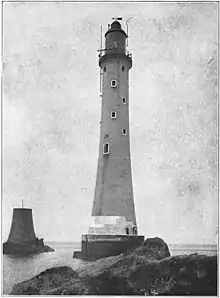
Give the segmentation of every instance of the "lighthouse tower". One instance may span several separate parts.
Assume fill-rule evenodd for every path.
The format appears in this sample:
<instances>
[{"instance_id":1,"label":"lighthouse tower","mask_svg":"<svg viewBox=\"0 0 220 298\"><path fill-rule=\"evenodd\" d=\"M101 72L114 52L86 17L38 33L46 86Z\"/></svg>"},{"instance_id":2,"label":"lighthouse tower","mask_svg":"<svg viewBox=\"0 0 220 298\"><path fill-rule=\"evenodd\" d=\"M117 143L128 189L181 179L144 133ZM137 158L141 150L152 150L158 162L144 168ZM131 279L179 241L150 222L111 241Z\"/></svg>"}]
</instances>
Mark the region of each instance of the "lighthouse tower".
<instances>
[{"instance_id":1,"label":"lighthouse tower","mask_svg":"<svg viewBox=\"0 0 220 298\"><path fill-rule=\"evenodd\" d=\"M92 219L88 234L82 236L82 254L74 253L75 258L79 255L85 259L94 259L119 254L130 248L137 246L144 240L144 236L138 236L135 212L132 181L130 150L129 113L129 72L132 66L132 59L131 55L126 48L126 43L127 35L116 18L110 26L105 34L105 48L100 50L99 59L99 64L101 76L101 92L102 104L100 128L100 139L98 163L95 191L92 213Z\"/></svg>"},{"instance_id":2,"label":"lighthouse tower","mask_svg":"<svg viewBox=\"0 0 220 298\"><path fill-rule=\"evenodd\" d=\"M131 56L126 50L126 33L121 29L121 25L118 21L114 21L105 35L105 50L100 52L99 65L101 70L102 80L102 109L101 118L100 141L97 175L94 201L92 213L93 222L89 233L114 234L137 234L136 221L133 194L132 181L130 151L129 116L129 71L132 66L132 60Z\"/></svg>"}]
</instances>

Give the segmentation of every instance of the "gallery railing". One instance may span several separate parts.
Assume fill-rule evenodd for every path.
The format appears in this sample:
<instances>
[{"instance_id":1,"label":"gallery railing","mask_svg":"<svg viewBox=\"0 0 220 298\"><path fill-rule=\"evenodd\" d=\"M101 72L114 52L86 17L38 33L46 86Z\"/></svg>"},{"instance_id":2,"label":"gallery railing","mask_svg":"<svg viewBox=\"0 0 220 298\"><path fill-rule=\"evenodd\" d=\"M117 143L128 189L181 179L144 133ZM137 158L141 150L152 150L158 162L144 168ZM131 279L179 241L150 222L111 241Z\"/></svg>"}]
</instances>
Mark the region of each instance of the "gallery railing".
<instances>
[{"instance_id":1,"label":"gallery railing","mask_svg":"<svg viewBox=\"0 0 220 298\"><path fill-rule=\"evenodd\" d=\"M132 54L127 50L125 50L121 48L112 48L110 49L102 49L98 50L99 54L99 58L100 58L105 55L113 53L123 53L130 58L132 58Z\"/></svg>"}]
</instances>

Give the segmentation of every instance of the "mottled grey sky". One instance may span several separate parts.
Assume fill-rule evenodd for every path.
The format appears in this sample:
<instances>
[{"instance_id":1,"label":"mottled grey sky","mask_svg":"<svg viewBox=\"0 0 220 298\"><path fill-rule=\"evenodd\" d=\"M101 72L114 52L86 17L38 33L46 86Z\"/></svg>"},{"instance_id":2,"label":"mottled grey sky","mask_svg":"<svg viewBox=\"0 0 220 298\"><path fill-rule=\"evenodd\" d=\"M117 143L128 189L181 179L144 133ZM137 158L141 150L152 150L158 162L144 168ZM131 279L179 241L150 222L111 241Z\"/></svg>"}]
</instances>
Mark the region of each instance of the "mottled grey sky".
<instances>
[{"instance_id":1,"label":"mottled grey sky","mask_svg":"<svg viewBox=\"0 0 220 298\"><path fill-rule=\"evenodd\" d=\"M3 240L7 239L10 228L13 207L20 207L22 197L26 206L33 209L35 229L38 236L50 240L70 241L79 240L82 234L88 231L94 194L99 142L99 125L101 114L101 100L99 90L98 50L100 46L100 25L105 32L113 17L118 15L124 18L122 25L126 30L125 20L134 17L129 24L129 49L133 55L133 67L130 72L130 117L132 169L136 210L139 232L147 237L160 236L168 243L216 243L217 231L217 75L217 3L132 3L3 3L3 72L4 76L3 119Z\"/></svg>"}]
</instances>

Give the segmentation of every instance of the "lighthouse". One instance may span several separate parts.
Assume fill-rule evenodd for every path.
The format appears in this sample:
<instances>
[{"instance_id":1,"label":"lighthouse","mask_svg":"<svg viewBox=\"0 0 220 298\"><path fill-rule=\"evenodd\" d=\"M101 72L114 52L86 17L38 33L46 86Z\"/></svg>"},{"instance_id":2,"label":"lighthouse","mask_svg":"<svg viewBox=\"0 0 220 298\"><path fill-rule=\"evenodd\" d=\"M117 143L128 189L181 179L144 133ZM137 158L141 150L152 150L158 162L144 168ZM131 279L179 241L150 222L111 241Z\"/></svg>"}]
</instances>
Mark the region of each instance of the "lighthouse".
<instances>
[{"instance_id":1,"label":"lighthouse","mask_svg":"<svg viewBox=\"0 0 220 298\"><path fill-rule=\"evenodd\" d=\"M73 257L79 257L88 260L94 260L100 258L119 254L129 249L139 245L144 241L144 237L138 235L135 211L132 181L129 120L129 72L132 67L132 56L127 50L126 45L127 35L122 28L118 18L115 18L105 34L105 48L99 50L99 63L101 79L101 100L102 98L100 129L100 137L98 163L95 190L92 212L91 223L87 234L82 235L82 252L75 252Z\"/></svg>"}]
</instances>

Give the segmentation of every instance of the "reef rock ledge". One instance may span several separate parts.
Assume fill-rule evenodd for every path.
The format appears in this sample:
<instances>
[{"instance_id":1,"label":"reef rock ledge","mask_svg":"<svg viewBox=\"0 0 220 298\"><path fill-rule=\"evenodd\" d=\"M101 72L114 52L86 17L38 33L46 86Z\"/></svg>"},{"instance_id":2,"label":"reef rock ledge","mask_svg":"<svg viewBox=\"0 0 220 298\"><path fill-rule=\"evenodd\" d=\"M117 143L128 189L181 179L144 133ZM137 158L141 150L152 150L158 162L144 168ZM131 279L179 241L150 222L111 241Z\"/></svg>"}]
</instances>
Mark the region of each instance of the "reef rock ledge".
<instances>
[{"instance_id":1,"label":"reef rock ledge","mask_svg":"<svg viewBox=\"0 0 220 298\"><path fill-rule=\"evenodd\" d=\"M28 280L15 285L11 294L16 295L146 295L217 295L217 256L207 256L194 254L190 255L170 256L169 250L167 244L161 239L156 237L145 240L144 244L137 248L131 251L121 255L98 260L95 262L87 263L79 269L75 270L69 267L61 267L51 268Z\"/></svg>"}]
</instances>

